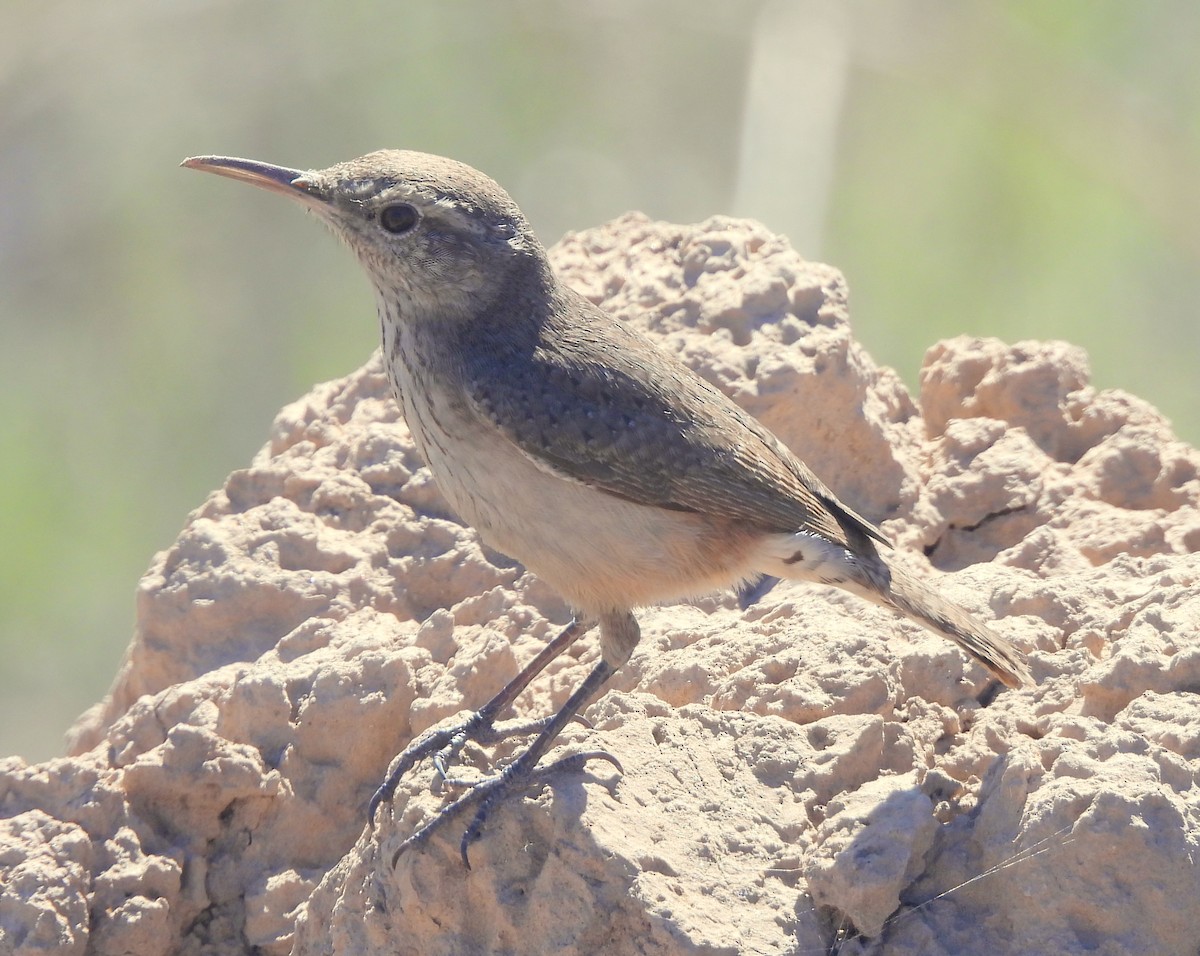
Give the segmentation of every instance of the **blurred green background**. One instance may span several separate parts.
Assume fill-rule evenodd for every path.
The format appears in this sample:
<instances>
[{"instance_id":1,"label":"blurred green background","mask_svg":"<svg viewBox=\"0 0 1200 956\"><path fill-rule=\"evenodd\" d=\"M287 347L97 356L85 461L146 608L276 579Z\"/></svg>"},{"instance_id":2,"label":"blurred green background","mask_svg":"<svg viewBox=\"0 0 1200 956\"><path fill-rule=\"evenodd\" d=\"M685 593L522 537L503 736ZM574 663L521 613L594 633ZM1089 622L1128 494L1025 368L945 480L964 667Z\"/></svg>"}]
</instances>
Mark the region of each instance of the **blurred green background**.
<instances>
[{"instance_id":1,"label":"blurred green background","mask_svg":"<svg viewBox=\"0 0 1200 956\"><path fill-rule=\"evenodd\" d=\"M385 145L446 153L484 169L512 191L547 243L631 209L685 223L721 213L756 217L848 275L858 338L913 386L924 349L955 333L1069 339L1089 349L1098 386L1126 388L1159 404L1189 441L1199 440L1200 175L1200 6L1189 0L1138 5L1122 0L867 2L658 0L304 4L142 0L10 0L0 8L0 562L0 751L38 759L60 753L65 727L106 690L132 631L134 585L155 551L169 545L191 509L262 444L275 411L317 382L355 369L375 346L377 329L368 288L351 257L312 221L275 197L176 167L188 154L223 153L319 168Z\"/></svg>"}]
</instances>

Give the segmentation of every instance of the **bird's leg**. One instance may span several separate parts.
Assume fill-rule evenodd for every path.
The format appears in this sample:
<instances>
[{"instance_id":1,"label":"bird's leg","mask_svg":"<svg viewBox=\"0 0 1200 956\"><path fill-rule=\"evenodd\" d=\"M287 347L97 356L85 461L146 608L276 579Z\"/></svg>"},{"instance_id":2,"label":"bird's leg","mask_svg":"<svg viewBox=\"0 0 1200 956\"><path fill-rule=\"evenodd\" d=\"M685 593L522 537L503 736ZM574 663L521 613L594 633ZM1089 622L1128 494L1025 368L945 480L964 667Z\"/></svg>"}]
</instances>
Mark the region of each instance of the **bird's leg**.
<instances>
[{"instance_id":1,"label":"bird's leg","mask_svg":"<svg viewBox=\"0 0 1200 956\"><path fill-rule=\"evenodd\" d=\"M616 670L602 659L563 706L550 720L532 744L500 773L472 785L469 791L441 810L427 823L406 839L393 855L393 867L406 849L423 844L437 828L470 807L476 807L475 815L463 835L460 847L463 862L469 869L468 846L480 833L488 811L505 797L526 792L535 786L543 784L550 775L566 770L579 769L592 759L607 760L623 773L620 763L611 755L600 750L572 754L541 767L535 766L561 731L592 698Z\"/></svg>"},{"instance_id":2,"label":"bird's leg","mask_svg":"<svg viewBox=\"0 0 1200 956\"><path fill-rule=\"evenodd\" d=\"M494 726L495 720L548 664L568 648L592 626L592 621L576 617L517 675L497 694L464 722L447 728L435 728L408 746L395 761L383 783L373 796L369 805L369 820L373 828L378 807L385 802L390 802L402 776L419 761L432 754L439 774L447 780L447 768L468 740L489 743L517 733L531 733L548 725L554 717L531 722L498 733Z\"/></svg>"},{"instance_id":3,"label":"bird's leg","mask_svg":"<svg viewBox=\"0 0 1200 956\"><path fill-rule=\"evenodd\" d=\"M404 841L392 857L393 867L406 849L423 844L437 828L466 809L474 807L475 813L460 842L460 850L464 865L469 869L468 846L480 833L489 810L508 796L524 794L534 787L543 785L549 776L562 771L579 769L592 759L608 760L623 774L623 769L615 757L603 751L589 751L567 755L542 767L536 766L564 727L576 717L621 665L627 661L640 637L640 630L632 612L621 611L606 613L600 617L602 658L563 706L548 722L531 745L500 773L471 785L469 791L438 812L433 818Z\"/></svg>"}]
</instances>

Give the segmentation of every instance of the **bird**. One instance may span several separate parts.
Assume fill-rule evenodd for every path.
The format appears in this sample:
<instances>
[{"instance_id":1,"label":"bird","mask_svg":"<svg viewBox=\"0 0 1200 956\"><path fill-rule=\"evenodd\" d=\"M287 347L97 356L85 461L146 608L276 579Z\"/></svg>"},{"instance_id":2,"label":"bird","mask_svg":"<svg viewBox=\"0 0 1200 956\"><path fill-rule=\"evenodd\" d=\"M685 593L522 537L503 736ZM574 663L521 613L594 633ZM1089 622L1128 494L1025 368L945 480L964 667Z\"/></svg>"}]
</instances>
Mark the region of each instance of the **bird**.
<instances>
[{"instance_id":1,"label":"bird","mask_svg":"<svg viewBox=\"0 0 1200 956\"><path fill-rule=\"evenodd\" d=\"M463 864L496 803L545 784L551 775L601 758L621 769L618 758L600 749L541 763L560 731L580 713L631 655L640 638L636 609L733 586L749 593L774 577L833 585L905 615L955 643L1009 688L1033 684L1026 658L1012 643L887 558L891 545L880 529L846 505L768 429L680 361L558 279L527 218L506 191L488 176L456 160L411 150L381 150L320 170L301 170L227 156L192 156L181 165L245 182L294 200L328 226L354 253L374 288L384 368L417 448L450 506L490 547L521 562L563 596L576 615L533 661L483 706L459 723L430 730L400 753L368 806L371 827L407 771L430 756L440 776L466 790L403 841L392 862L461 813L475 811L459 842ZM485 744L508 734L495 723L544 667L595 625L599 628L600 659L558 712L516 729L535 738L509 765L480 781L459 781L450 768L468 739Z\"/></svg>"}]
</instances>

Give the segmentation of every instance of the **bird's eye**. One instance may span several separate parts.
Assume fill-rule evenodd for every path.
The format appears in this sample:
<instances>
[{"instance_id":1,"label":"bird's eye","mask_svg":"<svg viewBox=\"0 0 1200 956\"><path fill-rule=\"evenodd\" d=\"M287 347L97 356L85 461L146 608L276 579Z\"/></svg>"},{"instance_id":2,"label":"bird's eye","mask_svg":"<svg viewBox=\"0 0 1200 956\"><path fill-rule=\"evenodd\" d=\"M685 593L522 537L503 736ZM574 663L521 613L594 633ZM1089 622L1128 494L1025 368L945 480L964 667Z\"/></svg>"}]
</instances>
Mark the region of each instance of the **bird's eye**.
<instances>
[{"instance_id":1,"label":"bird's eye","mask_svg":"<svg viewBox=\"0 0 1200 956\"><path fill-rule=\"evenodd\" d=\"M379 221L382 228L390 233L398 235L406 233L412 230L420 218L417 209L412 205L405 203L399 203L386 206L379 212Z\"/></svg>"}]
</instances>

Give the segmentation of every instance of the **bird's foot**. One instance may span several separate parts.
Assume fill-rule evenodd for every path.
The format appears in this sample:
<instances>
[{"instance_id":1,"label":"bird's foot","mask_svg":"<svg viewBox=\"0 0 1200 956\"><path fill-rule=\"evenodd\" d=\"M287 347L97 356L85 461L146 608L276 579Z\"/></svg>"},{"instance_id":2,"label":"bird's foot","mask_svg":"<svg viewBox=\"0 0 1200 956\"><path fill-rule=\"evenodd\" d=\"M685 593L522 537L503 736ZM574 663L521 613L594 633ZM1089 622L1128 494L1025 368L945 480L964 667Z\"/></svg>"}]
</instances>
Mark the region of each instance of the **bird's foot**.
<instances>
[{"instance_id":1,"label":"bird's foot","mask_svg":"<svg viewBox=\"0 0 1200 956\"><path fill-rule=\"evenodd\" d=\"M553 717L530 721L512 722L500 727L495 726L490 715L481 710L473 713L462 723L442 728L435 728L411 743L396 759L384 781L371 799L368 809L370 824L374 828L378 808L385 802L390 803L402 777L420 761L431 756L439 777L451 786L470 787L476 782L450 776L451 767L469 740L481 745L496 743L513 736L527 735L542 732Z\"/></svg>"},{"instance_id":2,"label":"bird's foot","mask_svg":"<svg viewBox=\"0 0 1200 956\"><path fill-rule=\"evenodd\" d=\"M547 721L499 729L492 727L500 695L460 726L431 732L406 750L396 762L384 783L371 802L372 819L379 804L392 798L400 777L420 759L433 753L443 779L451 785L464 787L467 791L404 841L393 857L393 866L407 848L424 843L434 831L465 810L474 807L476 812L463 836L460 848L464 863L469 867L468 846L479 835L488 812L498 802L514 794L522 794L545 784L550 775L565 770L582 768L590 759L606 760L623 772L616 758L604 751L591 751L562 757L543 766L537 766L564 727L578 716L580 711L597 693L616 669L602 658L561 708ZM540 726L540 733L524 752L499 773L478 781L463 781L447 776L445 765L458 754L466 740L499 733L503 736Z\"/></svg>"},{"instance_id":3,"label":"bird's foot","mask_svg":"<svg viewBox=\"0 0 1200 956\"><path fill-rule=\"evenodd\" d=\"M369 805L369 826L374 827L377 811L381 804L391 801L401 778L422 759L431 755L441 778L452 783L447 769L469 740L485 743L494 742L513 735L543 731L555 718L514 725L498 730L494 726L495 718L509 707L516 698L545 667L569 647L593 625L588 619L573 618L571 622L513 679L493 698L461 724L431 731L409 745L394 762L383 783L373 796Z\"/></svg>"},{"instance_id":4,"label":"bird's foot","mask_svg":"<svg viewBox=\"0 0 1200 956\"><path fill-rule=\"evenodd\" d=\"M514 796L520 796L545 786L553 775L565 772L576 772L583 769L590 760L609 761L621 774L624 770L615 756L600 750L571 754L537 767L537 756L531 747L499 773L475 782L469 782L446 778L450 784L467 788L467 792L436 813L434 817L403 841L392 857L392 867L396 866L400 857L406 850L425 844L434 832L468 809L474 808L475 812L460 841L460 851L463 864L470 870L469 845L481 835L486 817L496 805Z\"/></svg>"}]
</instances>

